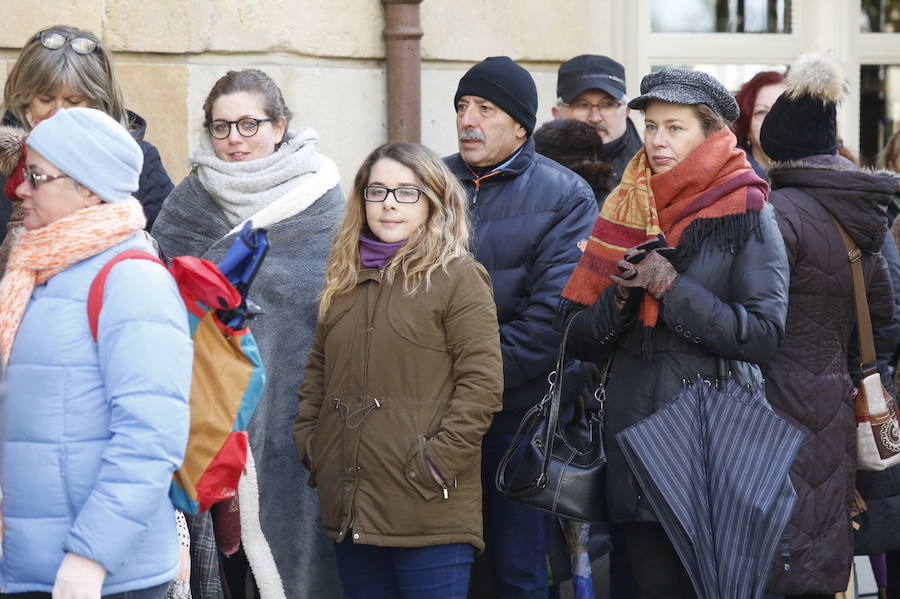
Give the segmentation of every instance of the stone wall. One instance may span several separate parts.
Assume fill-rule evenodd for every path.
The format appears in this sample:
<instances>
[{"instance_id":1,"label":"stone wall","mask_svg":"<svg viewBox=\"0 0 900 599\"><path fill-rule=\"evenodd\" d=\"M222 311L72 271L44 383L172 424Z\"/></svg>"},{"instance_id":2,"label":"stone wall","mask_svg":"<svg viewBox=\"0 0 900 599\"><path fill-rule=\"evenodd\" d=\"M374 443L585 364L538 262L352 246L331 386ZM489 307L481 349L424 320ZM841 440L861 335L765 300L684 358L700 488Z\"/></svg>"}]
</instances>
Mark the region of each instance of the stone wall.
<instances>
[{"instance_id":1,"label":"stone wall","mask_svg":"<svg viewBox=\"0 0 900 599\"><path fill-rule=\"evenodd\" d=\"M0 85L26 39L42 28L63 23L95 31L115 56L117 73L128 107L144 116L149 124L147 139L159 147L165 164L176 183L186 174L185 159L201 134L203 100L215 80L229 69L256 67L268 72L278 83L295 115L293 127L312 126L321 134L321 149L339 164L345 188L368 151L387 139L387 127L383 29L384 13L380 0L0 0ZM540 93L539 122L548 119L555 94L555 70L559 61L582 52L611 53L615 38L607 14L615 0L567 0L567 11L548 10L550 0L424 0L421 6L423 72L422 141L443 154L456 151L452 98L459 77L471 64L487 56L505 54L523 62L534 74Z\"/></svg>"}]
</instances>

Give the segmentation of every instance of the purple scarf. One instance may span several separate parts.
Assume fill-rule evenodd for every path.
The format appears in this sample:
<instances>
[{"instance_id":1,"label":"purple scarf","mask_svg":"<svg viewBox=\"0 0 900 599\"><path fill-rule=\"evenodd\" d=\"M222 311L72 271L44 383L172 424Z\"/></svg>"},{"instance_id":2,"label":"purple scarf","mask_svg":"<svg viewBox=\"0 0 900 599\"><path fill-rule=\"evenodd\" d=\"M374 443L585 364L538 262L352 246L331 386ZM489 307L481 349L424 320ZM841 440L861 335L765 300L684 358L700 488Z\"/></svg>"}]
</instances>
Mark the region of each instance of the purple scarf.
<instances>
[{"instance_id":1,"label":"purple scarf","mask_svg":"<svg viewBox=\"0 0 900 599\"><path fill-rule=\"evenodd\" d=\"M365 233L359 235L359 248L361 264L365 267L375 267L381 269L406 242L406 240L392 243L387 243L376 240L369 237Z\"/></svg>"}]
</instances>

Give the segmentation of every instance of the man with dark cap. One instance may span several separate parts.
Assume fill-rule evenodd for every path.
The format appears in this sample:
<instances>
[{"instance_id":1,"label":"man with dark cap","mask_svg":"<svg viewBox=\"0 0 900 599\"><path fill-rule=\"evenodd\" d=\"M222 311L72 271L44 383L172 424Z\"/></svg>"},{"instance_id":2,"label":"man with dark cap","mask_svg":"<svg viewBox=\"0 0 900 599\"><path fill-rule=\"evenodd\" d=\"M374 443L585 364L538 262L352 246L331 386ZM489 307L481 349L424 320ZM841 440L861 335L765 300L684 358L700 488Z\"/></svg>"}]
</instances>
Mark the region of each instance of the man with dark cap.
<instances>
[{"instance_id":1,"label":"man with dark cap","mask_svg":"<svg viewBox=\"0 0 900 599\"><path fill-rule=\"evenodd\" d=\"M495 489L494 478L498 462L509 445L524 413L539 401L547 391L547 377L554 364L561 337L552 325L561 290L578 260L597 214L594 196L585 181L567 169L535 152L531 136L536 122L537 90L530 73L507 57L490 57L472 67L460 80L454 99L459 151L445 161L467 190L474 233L473 250L492 277L499 321L504 373L504 404L483 441L483 479L486 541L493 588L480 588L477 568L471 597L546 599L548 591L545 540L549 518L540 512L507 499Z\"/></svg>"},{"instance_id":2,"label":"man with dark cap","mask_svg":"<svg viewBox=\"0 0 900 599\"><path fill-rule=\"evenodd\" d=\"M574 119L592 126L603 141L603 147L597 158L613 167L610 177L610 189L618 184L627 163L642 146L641 138L629 117L630 110L627 105L625 71L621 64L606 56L594 55L580 55L562 63L558 71L557 86L558 104L551 109L555 119ZM596 199L601 206L609 190ZM546 126L555 126L550 122Z\"/></svg>"}]
</instances>

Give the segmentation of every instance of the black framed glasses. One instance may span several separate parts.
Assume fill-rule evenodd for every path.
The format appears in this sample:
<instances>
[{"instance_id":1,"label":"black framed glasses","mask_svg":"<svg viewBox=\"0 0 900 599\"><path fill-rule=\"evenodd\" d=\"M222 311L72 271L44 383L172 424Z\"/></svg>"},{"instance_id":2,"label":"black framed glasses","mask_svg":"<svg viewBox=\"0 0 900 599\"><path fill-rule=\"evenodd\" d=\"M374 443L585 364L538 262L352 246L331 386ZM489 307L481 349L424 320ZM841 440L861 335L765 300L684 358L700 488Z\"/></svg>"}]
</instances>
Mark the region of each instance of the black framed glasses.
<instances>
[{"instance_id":1,"label":"black framed glasses","mask_svg":"<svg viewBox=\"0 0 900 599\"><path fill-rule=\"evenodd\" d=\"M270 122L276 120L275 118L269 118L259 119L248 117L236 121L216 120L212 121L208 128L210 134L213 138L220 139L226 139L230 134L232 126L236 126L238 133L243 137L252 137L258 132L260 123Z\"/></svg>"},{"instance_id":2,"label":"black framed glasses","mask_svg":"<svg viewBox=\"0 0 900 599\"><path fill-rule=\"evenodd\" d=\"M384 202L387 198L389 194L393 194L395 199L399 203L403 203L408 204L415 203L419 200L422 190L414 187L407 187L387 188L383 186L373 185L368 185L363 190L363 197L365 201L372 202Z\"/></svg>"},{"instance_id":3,"label":"black framed glasses","mask_svg":"<svg viewBox=\"0 0 900 599\"><path fill-rule=\"evenodd\" d=\"M71 177L66 174L53 175L45 174L35 174L26 167L23 167L22 172L24 179L28 181L32 188L37 189L41 185L58 179L69 178Z\"/></svg>"},{"instance_id":4,"label":"black framed glasses","mask_svg":"<svg viewBox=\"0 0 900 599\"><path fill-rule=\"evenodd\" d=\"M40 41L43 47L52 50L60 49L68 43L72 50L81 55L88 55L98 50L101 46L98 41L84 37L74 37L70 38L59 32L51 30L46 30L37 34L36 39Z\"/></svg>"}]
</instances>

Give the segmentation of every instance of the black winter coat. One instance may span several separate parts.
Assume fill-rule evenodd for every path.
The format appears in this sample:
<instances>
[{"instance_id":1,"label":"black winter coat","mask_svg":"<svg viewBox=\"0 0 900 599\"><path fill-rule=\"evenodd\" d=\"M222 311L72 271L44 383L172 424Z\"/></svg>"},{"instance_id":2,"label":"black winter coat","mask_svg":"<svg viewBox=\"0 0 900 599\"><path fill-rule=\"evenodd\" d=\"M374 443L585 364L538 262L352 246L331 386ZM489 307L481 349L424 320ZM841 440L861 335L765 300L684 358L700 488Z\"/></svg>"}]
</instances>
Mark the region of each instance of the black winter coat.
<instances>
[{"instance_id":1,"label":"black winter coat","mask_svg":"<svg viewBox=\"0 0 900 599\"><path fill-rule=\"evenodd\" d=\"M807 434L790 473L798 497L791 524L791 569L773 568L770 591L788 594L831 594L845 590L853 555L853 540L849 510L853 493L856 462L856 424L851 396L853 385L848 367L848 349L854 343L855 317L852 277L846 250L831 215L841 223L864 253L862 261L873 328L877 333L876 346L896 347L898 339L894 311L894 294L886 263L880 252L886 233L885 209L897 184L893 176L862 171L840 156L813 156L797 162L778 165L769 171L774 191L770 195L785 242L791 269L789 307L784 341L778 354L764 365L768 399L775 411Z\"/></svg>"},{"instance_id":2,"label":"black winter coat","mask_svg":"<svg viewBox=\"0 0 900 599\"><path fill-rule=\"evenodd\" d=\"M133 195L142 204L147 221L146 230L150 230L164 202L174 187L165 167L162 162L158 149L143 139L147 128L147 123L141 116L128 110L130 130L131 135L138 143L144 155L144 162L139 181L139 190Z\"/></svg>"},{"instance_id":3,"label":"black winter coat","mask_svg":"<svg viewBox=\"0 0 900 599\"><path fill-rule=\"evenodd\" d=\"M593 193L585 181L571 171L534 151L534 141L529 138L514 159L497 174L484 179L476 185L475 176L458 154L445 158L446 163L463 184L469 196L469 211L474 232L473 252L491 276L499 321L504 374L503 411L495 416L491 432L514 433L524 412L538 402L547 391L547 375L553 369L561 337L553 323L561 291L582 253L578 242L586 241L597 214Z\"/></svg>"},{"instance_id":4,"label":"black winter coat","mask_svg":"<svg viewBox=\"0 0 900 599\"><path fill-rule=\"evenodd\" d=\"M615 435L666 406L682 388L684 380L716 376L718 357L727 358L733 378L742 384L762 381L758 363L770 359L775 353L783 335L787 306L788 265L772 207L766 204L759 214L758 223L743 244L721 244L711 236L705 237L690 258L675 261L679 276L661 302L659 320L652 334L652 357L648 360L641 355L639 337L643 327L627 307L621 311L616 306L614 284L604 290L593 306L572 316L568 348L577 358L602 364L611 357L610 373L606 389L605 439L607 446L607 498L612 522L644 521L655 522L657 518L628 466ZM738 311L731 304L742 304L748 314L746 343L738 341ZM690 228L701 224L698 219L681 236L688 240Z\"/></svg>"}]
</instances>

